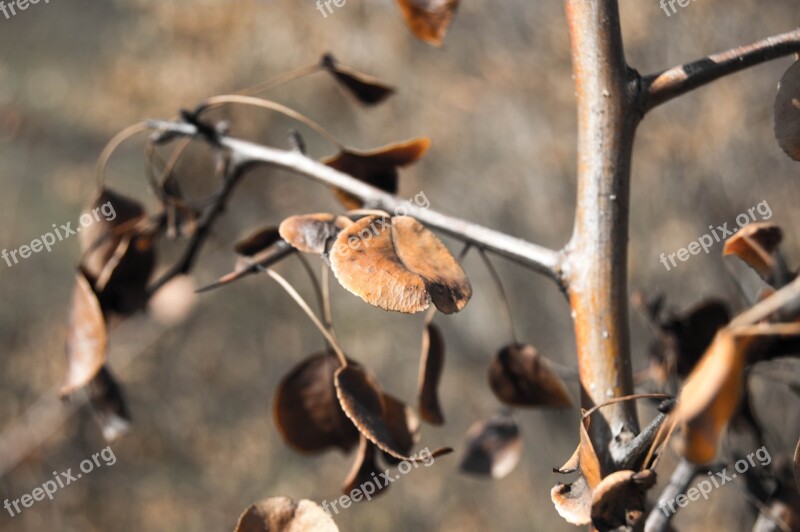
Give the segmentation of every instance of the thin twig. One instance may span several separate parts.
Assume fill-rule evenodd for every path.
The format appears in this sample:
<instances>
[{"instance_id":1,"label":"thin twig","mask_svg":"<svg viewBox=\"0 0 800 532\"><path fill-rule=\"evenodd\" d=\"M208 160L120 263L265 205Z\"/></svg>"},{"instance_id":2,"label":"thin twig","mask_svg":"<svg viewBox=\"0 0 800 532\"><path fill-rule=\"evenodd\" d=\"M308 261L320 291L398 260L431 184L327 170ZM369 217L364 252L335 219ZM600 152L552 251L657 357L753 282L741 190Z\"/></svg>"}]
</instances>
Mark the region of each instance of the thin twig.
<instances>
[{"instance_id":1,"label":"thin twig","mask_svg":"<svg viewBox=\"0 0 800 532\"><path fill-rule=\"evenodd\" d=\"M708 56L702 59L682 65L643 78L643 111L647 112L659 105L727 75L738 72L753 66L800 51L800 28L793 31L771 37L751 44Z\"/></svg>"},{"instance_id":2,"label":"thin twig","mask_svg":"<svg viewBox=\"0 0 800 532\"><path fill-rule=\"evenodd\" d=\"M508 323L510 331L510 335L514 345L519 345L518 337L517 337L513 319L513 312L506 292L499 275L483 249L478 248L479 253L490 274L492 277L497 290L503 302L506 311Z\"/></svg>"}]
</instances>

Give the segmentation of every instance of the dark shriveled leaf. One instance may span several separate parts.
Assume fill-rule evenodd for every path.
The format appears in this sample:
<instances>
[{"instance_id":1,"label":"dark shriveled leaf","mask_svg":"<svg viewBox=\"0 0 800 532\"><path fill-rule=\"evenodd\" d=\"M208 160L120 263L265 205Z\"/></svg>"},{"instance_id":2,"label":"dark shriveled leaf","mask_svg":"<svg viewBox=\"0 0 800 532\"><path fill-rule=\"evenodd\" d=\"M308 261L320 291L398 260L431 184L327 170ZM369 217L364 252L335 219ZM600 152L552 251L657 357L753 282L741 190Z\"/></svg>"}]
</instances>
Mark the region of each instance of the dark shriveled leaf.
<instances>
[{"instance_id":1,"label":"dark shriveled leaf","mask_svg":"<svg viewBox=\"0 0 800 532\"><path fill-rule=\"evenodd\" d=\"M339 171L347 174L374 187L393 194L397 192L398 186L398 168L412 164L421 158L427 151L430 145L430 140L426 138L420 138L398 143L392 144L368 151L360 151L348 148L334 156L323 159L323 163ZM334 189L337 199L349 210L361 208L364 204L359 198L339 189Z\"/></svg>"},{"instance_id":2,"label":"dark shriveled leaf","mask_svg":"<svg viewBox=\"0 0 800 532\"><path fill-rule=\"evenodd\" d=\"M780 82L774 106L774 132L780 146L793 160L800 161L800 61L793 64L784 75Z\"/></svg>"},{"instance_id":3,"label":"dark shriveled leaf","mask_svg":"<svg viewBox=\"0 0 800 532\"><path fill-rule=\"evenodd\" d=\"M736 256L759 274L766 283L774 284L774 276L776 264L776 254L783 237L782 230L776 225L764 222L751 224L743 228L725 242L723 254Z\"/></svg>"},{"instance_id":4,"label":"dark shriveled leaf","mask_svg":"<svg viewBox=\"0 0 800 532\"><path fill-rule=\"evenodd\" d=\"M332 75L336 81L360 102L366 105L375 105L381 102L390 96L395 92L393 88L380 82L375 78L355 71L338 63L332 55L328 53L323 56L320 62L321 67Z\"/></svg>"},{"instance_id":5,"label":"dark shriveled leaf","mask_svg":"<svg viewBox=\"0 0 800 532\"><path fill-rule=\"evenodd\" d=\"M397 444L397 448L405 455L410 455L419 438L420 421L412 409L404 403L390 394L385 393L382 395L384 419L388 427L393 440ZM384 458L391 464L395 464L401 461L390 454L384 452Z\"/></svg>"},{"instance_id":6,"label":"dark shriveled leaf","mask_svg":"<svg viewBox=\"0 0 800 532\"><path fill-rule=\"evenodd\" d=\"M727 304L723 300L709 299L695 306L683 313L666 319L660 326L664 334L661 349L655 351L667 354L676 366L677 374L682 377L687 377L713 341L716 333L730 321L730 311Z\"/></svg>"},{"instance_id":7,"label":"dark shriveled leaf","mask_svg":"<svg viewBox=\"0 0 800 532\"><path fill-rule=\"evenodd\" d=\"M365 437L361 435L357 456L352 468L347 477L341 491L345 494L350 494L353 490L360 489L367 483L371 482L375 488L375 492L369 496L372 497L383 494L390 484L375 481L384 470L377 462L377 447L373 444Z\"/></svg>"},{"instance_id":8,"label":"dark shriveled leaf","mask_svg":"<svg viewBox=\"0 0 800 532\"><path fill-rule=\"evenodd\" d=\"M84 273L79 271L76 276L76 283L72 296L71 306L68 323L68 329L66 345L67 363L67 374L65 382L60 391L62 397L71 393L85 386L94 379L105 363L108 337L105 319L98 300L91 286Z\"/></svg>"},{"instance_id":9,"label":"dark shriveled leaf","mask_svg":"<svg viewBox=\"0 0 800 532\"><path fill-rule=\"evenodd\" d=\"M592 524L598 530L636 530L644 515L646 492L655 484L656 476L652 470L646 469L638 473L630 470L617 471L606 476L594 490L592 494L591 513Z\"/></svg>"},{"instance_id":10,"label":"dark shriveled leaf","mask_svg":"<svg viewBox=\"0 0 800 532\"><path fill-rule=\"evenodd\" d=\"M358 443L359 432L342 409L337 398L334 383L334 376L340 362L334 352L323 352L311 356L300 363L281 381L275 396L273 412L277 426L284 440L294 448L302 452L311 453L318 452L334 447L346 452Z\"/></svg>"},{"instance_id":11,"label":"dark shriveled leaf","mask_svg":"<svg viewBox=\"0 0 800 532\"><path fill-rule=\"evenodd\" d=\"M381 450L400 460L408 460L412 458L404 453L404 448L395 441L391 430L385 420L385 412L382 394L377 385L364 371L351 365L337 369L335 376L336 391L341 407L360 432Z\"/></svg>"},{"instance_id":12,"label":"dark shriveled leaf","mask_svg":"<svg viewBox=\"0 0 800 532\"><path fill-rule=\"evenodd\" d=\"M130 431L131 419L127 405L121 388L107 366L103 366L96 376L88 385L88 392L90 405L101 428L104 439L108 442L112 442Z\"/></svg>"},{"instance_id":13,"label":"dark shriveled leaf","mask_svg":"<svg viewBox=\"0 0 800 532\"><path fill-rule=\"evenodd\" d=\"M255 503L245 510L240 517L234 532L338 532L338 528L330 516L317 504L308 500L302 500L297 503L287 497L272 497Z\"/></svg>"},{"instance_id":14,"label":"dark shriveled leaf","mask_svg":"<svg viewBox=\"0 0 800 532\"><path fill-rule=\"evenodd\" d=\"M434 46L442 46L447 30L458 7L458 0L396 0L410 29L417 38Z\"/></svg>"},{"instance_id":15,"label":"dark shriveled leaf","mask_svg":"<svg viewBox=\"0 0 800 532\"><path fill-rule=\"evenodd\" d=\"M234 247L234 250L237 255L250 258L272 246L281 239L278 228L274 226L265 226L254 231L245 238L237 242Z\"/></svg>"},{"instance_id":16,"label":"dark shriveled leaf","mask_svg":"<svg viewBox=\"0 0 800 532\"><path fill-rule=\"evenodd\" d=\"M420 416L427 422L433 425L444 425L444 417L438 395L438 388L443 370L445 357L445 346L441 332L437 326L431 323L425 327L423 332L422 353L420 364L418 384L418 400Z\"/></svg>"},{"instance_id":17,"label":"dark shriveled leaf","mask_svg":"<svg viewBox=\"0 0 800 532\"><path fill-rule=\"evenodd\" d=\"M509 413L499 413L494 415L487 420L474 423L467 433L466 451L459 468L462 472L478 476L490 476L495 479L503 478L511 472L519 462L522 450L522 442L517 424Z\"/></svg>"},{"instance_id":18,"label":"dark shriveled leaf","mask_svg":"<svg viewBox=\"0 0 800 532\"><path fill-rule=\"evenodd\" d=\"M330 254L332 269L339 283L345 288L374 306L388 310L409 313L414 313L427 309L432 300L438 310L447 314L457 312L463 308L471 297L472 291L470 284L460 265L438 238L415 219L404 216L390 218L378 216L368 216L351 225L340 233Z\"/></svg>"},{"instance_id":19,"label":"dark shriveled leaf","mask_svg":"<svg viewBox=\"0 0 800 532\"><path fill-rule=\"evenodd\" d=\"M506 346L497 353L490 366L488 375L490 386L497 398L506 404L516 406L539 406L559 408L572 406L572 400L565 385L557 374L552 369L548 360L540 356L533 346L524 344Z\"/></svg>"}]
</instances>

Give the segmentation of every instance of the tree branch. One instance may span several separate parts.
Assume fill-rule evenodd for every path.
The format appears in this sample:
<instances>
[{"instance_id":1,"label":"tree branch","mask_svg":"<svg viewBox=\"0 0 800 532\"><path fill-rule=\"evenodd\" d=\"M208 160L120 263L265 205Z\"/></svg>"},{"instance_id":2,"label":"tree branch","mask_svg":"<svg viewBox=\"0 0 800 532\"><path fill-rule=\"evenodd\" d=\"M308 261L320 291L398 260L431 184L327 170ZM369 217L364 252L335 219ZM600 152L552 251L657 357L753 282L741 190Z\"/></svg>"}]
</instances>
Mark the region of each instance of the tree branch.
<instances>
[{"instance_id":1,"label":"tree branch","mask_svg":"<svg viewBox=\"0 0 800 532\"><path fill-rule=\"evenodd\" d=\"M643 80L643 109L645 113L659 105L727 75L732 74L756 65L800 51L800 28L793 31L765 39L751 44L715 54L693 62L671 68L662 72L647 76Z\"/></svg>"},{"instance_id":2,"label":"tree branch","mask_svg":"<svg viewBox=\"0 0 800 532\"><path fill-rule=\"evenodd\" d=\"M611 399L633 394L633 385L629 340L627 282L627 261L630 172L633 141L638 120L639 76L628 68L624 56L617 0L566 0L578 103L578 195L574 232L569 244L564 268L573 312L582 391L582 406L587 409ZM590 436L605 474L615 471L626 459L625 454L639 429L635 403L628 401L611 405L594 416L590 429Z\"/></svg>"},{"instance_id":3,"label":"tree branch","mask_svg":"<svg viewBox=\"0 0 800 532\"><path fill-rule=\"evenodd\" d=\"M683 458L674 471L670 479L669 483L661 493L655 506L651 511L645 523L645 532L663 532L667 530L670 522L676 511L674 501L680 494L685 493L689 485L697 473L697 467ZM671 511L674 507L675 511Z\"/></svg>"},{"instance_id":4,"label":"tree branch","mask_svg":"<svg viewBox=\"0 0 800 532\"><path fill-rule=\"evenodd\" d=\"M507 258L546 275L555 281L563 288L561 273L561 253L485 227L423 207L378 189L312 159L296 151L281 150L222 135L218 140L220 145L231 153L234 164L244 167L254 164L264 164L284 169L307 177L326 185L339 188L361 199L367 204L391 213L401 210L426 225L458 239ZM195 137L203 138L194 125L183 122L150 120L148 124L162 135Z\"/></svg>"}]
</instances>

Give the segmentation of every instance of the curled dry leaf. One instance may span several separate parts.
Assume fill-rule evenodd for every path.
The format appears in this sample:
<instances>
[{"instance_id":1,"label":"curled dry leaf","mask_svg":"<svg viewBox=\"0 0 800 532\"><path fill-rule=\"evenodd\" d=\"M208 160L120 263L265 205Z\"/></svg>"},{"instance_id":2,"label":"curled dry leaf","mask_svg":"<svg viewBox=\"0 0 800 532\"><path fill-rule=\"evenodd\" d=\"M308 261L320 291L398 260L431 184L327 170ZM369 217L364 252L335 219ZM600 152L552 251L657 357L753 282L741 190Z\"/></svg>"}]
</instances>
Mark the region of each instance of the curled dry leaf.
<instances>
[{"instance_id":1,"label":"curled dry leaf","mask_svg":"<svg viewBox=\"0 0 800 532\"><path fill-rule=\"evenodd\" d=\"M90 405L101 428L104 439L108 442L112 442L127 433L130 429L131 420L128 408L121 387L111 373L107 366L103 366L95 377L88 385L88 392Z\"/></svg>"},{"instance_id":2,"label":"curled dry leaf","mask_svg":"<svg viewBox=\"0 0 800 532\"><path fill-rule=\"evenodd\" d=\"M735 255L760 275L767 282L773 285L776 269L776 254L783 237L782 230L776 225L762 222L751 224L743 228L725 242L723 255Z\"/></svg>"},{"instance_id":3,"label":"curled dry leaf","mask_svg":"<svg viewBox=\"0 0 800 532\"><path fill-rule=\"evenodd\" d=\"M428 323L423 331L422 346L422 354L420 363L418 385L418 401L420 416L427 422L434 425L441 425L445 422L438 395L438 388L443 370L445 355L444 341L440 330L434 323Z\"/></svg>"},{"instance_id":4,"label":"curled dry leaf","mask_svg":"<svg viewBox=\"0 0 800 532\"><path fill-rule=\"evenodd\" d=\"M567 474L577 471L579 475L576 480L568 484L558 483L551 491L551 499L559 515L570 523L577 525L585 525L591 523L592 501L593 491L600 483L602 479L602 473L599 460L589 437L588 430L590 418L584 418L580 425L580 444L565 465L555 471L563 474Z\"/></svg>"},{"instance_id":5,"label":"curled dry leaf","mask_svg":"<svg viewBox=\"0 0 800 532\"><path fill-rule=\"evenodd\" d=\"M60 391L62 397L72 393L90 383L96 376L106 362L107 338L106 322L97 297L85 275L82 271L78 271L76 277L76 283L72 296L66 345L67 363L67 374L65 382Z\"/></svg>"},{"instance_id":6,"label":"curled dry leaf","mask_svg":"<svg viewBox=\"0 0 800 532\"><path fill-rule=\"evenodd\" d=\"M800 61L793 64L784 75L780 82L774 106L774 126L775 136L781 148L794 160L800 161Z\"/></svg>"},{"instance_id":7,"label":"curled dry leaf","mask_svg":"<svg viewBox=\"0 0 800 532\"><path fill-rule=\"evenodd\" d=\"M337 396L343 410L360 432L381 450L399 460L412 460L407 453L408 449L399 442L395 441L393 432L386 420L386 411L382 394L377 384L361 369L352 365L348 365L337 370L335 374L335 383Z\"/></svg>"},{"instance_id":8,"label":"curled dry leaf","mask_svg":"<svg viewBox=\"0 0 800 532\"><path fill-rule=\"evenodd\" d=\"M741 392L746 355L746 349L751 339L736 336L723 329L717 335L711 346L688 378L681 392L673 415L676 422L682 425L684 438L683 453L687 460L697 464L709 463L715 457L719 435L737 408Z\"/></svg>"},{"instance_id":9,"label":"curled dry leaf","mask_svg":"<svg viewBox=\"0 0 800 532\"><path fill-rule=\"evenodd\" d=\"M339 360L334 352L328 351L313 355L300 363L281 381L275 396L273 412L277 426L284 440L292 447L302 452L317 452L336 447L347 453L358 442L359 432L342 409L337 398L334 383L334 376L339 366Z\"/></svg>"},{"instance_id":10,"label":"curled dry leaf","mask_svg":"<svg viewBox=\"0 0 800 532\"><path fill-rule=\"evenodd\" d=\"M447 31L458 6L458 0L397 0L399 6L409 28L417 38L429 44L436 46L442 46Z\"/></svg>"},{"instance_id":11,"label":"curled dry leaf","mask_svg":"<svg viewBox=\"0 0 800 532\"><path fill-rule=\"evenodd\" d=\"M540 356L533 346L525 344L512 345L503 348L497 353L490 366L488 374L490 386L497 398L505 404L517 406L572 407L572 400L564 383L553 370L548 360Z\"/></svg>"},{"instance_id":12,"label":"curled dry leaf","mask_svg":"<svg viewBox=\"0 0 800 532\"><path fill-rule=\"evenodd\" d=\"M375 491L369 497L377 496L384 493L390 484L385 483L375 482L374 479L385 471L379 465L377 461L377 447L373 444L365 437L361 435L357 456L352 468L348 475L341 491L346 494L350 494L354 490L361 489L368 482L372 484Z\"/></svg>"},{"instance_id":13,"label":"curled dry leaf","mask_svg":"<svg viewBox=\"0 0 800 532\"><path fill-rule=\"evenodd\" d=\"M404 455L410 455L419 438L420 422L414 411L404 403L390 394L382 393L383 409L383 417L391 435L393 441L397 444L397 448ZM401 461L390 454L384 452L384 458L391 464L399 463Z\"/></svg>"},{"instance_id":14,"label":"curled dry leaf","mask_svg":"<svg viewBox=\"0 0 800 532\"><path fill-rule=\"evenodd\" d=\"M466 451L459 468L462 472L478 476L490 476L495 479L499 479L508 475L516 466L520 460L522 449L522 442L518 426L509 412L500 412L484 421L478 421L471 426L466 436Z\"/></svg>"},{"instance_id":15,"label":"curled dry leaf","mask_svg":"<svg viewBox=\"0 0 800 532\"><path fill-rule=\"evenodd\" d=\"M653 471L647 469L637 473L629 470L618 471L606 476L593 491L591 507L591 520L594 527L598 530L636 530L644 514L646 492L655 484L656 476Z\"/></svg>"},{"instance_id":16,"label":"curled dry leaf","mask_svg":"<svg viewBox=\"0 0 800 532\"><path fill-rule=\"evenodd\" d=\"M438 310L447 314L457 312L465 306L472 294L470 283L460 265L438 238L415 219L404 216L390 218L378 216L368 216L351 225L340 233L330 254L332 269L337 279L343 287L373 305L386 310L413 313L425 310L432 300Z\"/></svg>"},{"instance_id":17,"label":"curled dry leaf","mask_svg":"<svg viewBox=\"0 0 800 532\"><path fill-rule=\"evenodd\" d=\"M338 528L330 516L317 504L308 500L302 500L297 503L287 497L272 497L255 503L245 510L240 517L234 532L338 532Z\"/></svg>"},{"instance_id":18,"label":"curled dry leaf","mask_svg":"<svg viewBox=\"0 0 800 532\"><path fill-rule=\"evenodd\" d=\"M332 55L329 53L323 56L320 62L320 66L332 75L336 81L360 102L367 105L375 105L381 102L393 94L396 91L391 87L382 83L375 78L355 71L338 63Z\"/></svg>"},{"instance_id":19,"label":"curled dry leaf","mask_svg":"<svg viewBox=\"0 0 800 532\"><path fill-rule=\"evenodd\" d=\"M325 213L298 215L287 218L281 223L279 228L280 236L295 248L302 252L320 254L325 253L331 243L341 231L353 223L349 218Z\"/></svg>"},{"instance_id":20,"label":"curled dry leaf","mask_svg":"<svg viewBox=\"0 0 800 532\"><path fill-rule=\"evenodd\" d=\"M412 164L421 158L427 151L430 145L430 140L426 138L420 138L398 143L392 144L368 151L360 151L352 149L345 149L336 155L322 160L323 163L385 192L396 193L398 188L398 168ZM337 199L349 210L361 208L363 204L361 199L339 189L334 189Z\"/></svg>"}]
</instances>

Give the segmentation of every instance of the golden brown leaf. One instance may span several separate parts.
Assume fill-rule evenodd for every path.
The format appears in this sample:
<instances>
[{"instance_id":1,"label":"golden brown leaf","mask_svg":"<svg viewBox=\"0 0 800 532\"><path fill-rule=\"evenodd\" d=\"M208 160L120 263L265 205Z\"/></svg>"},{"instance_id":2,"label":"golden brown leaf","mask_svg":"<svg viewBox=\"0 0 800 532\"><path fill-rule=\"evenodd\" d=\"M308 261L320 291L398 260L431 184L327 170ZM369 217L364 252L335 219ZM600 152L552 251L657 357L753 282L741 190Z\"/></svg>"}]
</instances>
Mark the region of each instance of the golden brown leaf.
<instances>
[{"instance_id":1,"label":"golden brown leaf","mask_svg":"<svg viewBox=\"0 0 800 532\"><path fill-rule=\"evenodd\" d=\"M683 454L691 462L701 464L710 462L716 455L717 444L720 433L735 411L740 398L748 339L735 337L732 333L722 330L717 335L714 341L688 378L681 392L673 414L675 421L683 425L684 439Z\"/></svg>"},{"instance_id":2,"label":"golden brown leaf","mask_svg":"<svg viewBox=\"0 0 800 532\"><path fill-rule=\"evenodd\" d=\"M359 431L380 449L386 453L400 460L411 460L410 456L406 453L407 449L394 439L391 429L386 421L383 397L378 385L362 370L352 365L337 369L335 376L336 393L340 404L345 413L355 425Z\"/></svg>"},{"instance_id":3,"label":"golden brown leaf","mask_svg":"<svg viewBox=\"0 0 800 532\"><path fill-rule=\"evenodd\" d=\"M382 83L375 78L355 71L338 63L332 55L328 53L323 56L320 63L323 69L330 73L336 81L360 102L367 105L375 105L381 102L390 96L395 92L393 88Z\"/></svg>"},{"instance_id":4,"label":"golden brown leaf","mask_svg":"<svg viewBox=\"0 0 800 532\"><path fill-rule=\"evenodd\" d=\"M69 317L66 346L67 360L67 374L65 382L60 391L61 396L68 395L90 383L96 376L106 362L107 336L106 322L98 300L88 280L83 272L79 271L76 276L76 284L73 292Z\"/></svg>"},{"instance_id":5,"label":"golden brown leaf","mask_svg":"<svg viewBox=\"0 0 800 532\"><path fill-rule=\"evenodd\" d=\"M526 344L512 345L502 348L494 358L488 372L490 386L497 398L505 404L516 406L541 406L559 408L572 406L572 400L564 383L553 370L548 360L540 356L533 346Z\"/></svg>"},{"instance_id":6,"label":"golden brown leaf","mask_svg":"<svg viewBox=\"0 0 800 532\"><path fill-rule=\"evenodd\" d=\"M334 383L334 375L339 366L339 360L334 352L323 352L311 356L300 363L282 380L276 393L273 411L276 423L283 438L288 444L299 451L309 453L322 451L332 447L336 447L347 453L358 441L358 431L342 409L337 398Z\"/></svg>"},{"instance_id":7,"label":"golden brown leaf","mask_svg":"<svg viewBox=\"0 0 800 532\"><path fill-rule=\"evenodd\" d=\"M774 106L774 132L780 146L793 160L800 161L800 61L793 64L784 75L780 82Z\"/></svg>"},{"instance_id":8,"label":"golden brown leaf","mask_svg":"<svg viewBox=\"0 0 800 532\"><path fill-rule=\"evenodd\" d=\"M510 413L501 412L484 421L478 421L471 426L466 436L466 452L460 464L460 470L465 473L480 476L490 476L497 479L507 476L516 466L519 462L522 450L522 442L518 426Z\"/></svg>"},{"instance_id":9,"label":"golden brown leaf","mask_svg":"<svg viewBox=\"0 0 800 532\"><path fill-rule=\"evenodd\" d=\"M338 528L330 516L317 504L308 500L302 500L297 503L287 497L272 497L255 503L245 510L240 517L234 532L338 532Z\"/></svg>"},{"instance_id":10,"label":"golden brown leaf","mask_svg":"<svg viewBox=\"0 0 800 532\"><path fill-rule=\"evenodd\" d=\"M436 46L442 45L448 28L458 7L458 0L397 0L399 6L410 29L418 39Z\"/></svg>"},{"instance_id":11,"label":"golden brown leaf","mask_svg":"<svg viewBox=\"0 0 800 532\"><path fill-rule=\"evenodd\" d=\"M324 164L377 188L390 193L396 193L398 186L398 168L412 164L421 158L427 151L430 145L430 140L426 138L419 138L399 143L387 145L370 151L360 151L352 149L345 149L336 155L322 160ZM335 187L334 191L338 200L349 210L361 208L364 204L360 199Z\"/></svg>"},{"instance_id":12,"label":"golden brown leaf","mask_svg":"<svg viewBox=\"0 0 800 532\"><path fill-rule=\"evenodd\" d=\"M580 444L568 461L561 468L554 470L559 473L566 474L578 471L578 478L569 484L558 483L551 491L551 499L559 515L570 523L577 525L585 525L591 523L592 503L593 490L601 483L602 477L601 466L588 433L590 418L586 417L580 424Z\"/></svg>"},{"instance_id":13,"label":"golden brown leaf","mask_svg":"<svg viewBox=\"0 0 800 532\"><path fill-rule=\"evenodd\" d=\"M441 425L445 422L438 395L438 388L443 370L445 355L445 348L442 335L438 327L432 323L426 325L423 332L422 355L420 363L418 385L418 395L419 411L423 420L434 425Z\"/></svg>"},{"instance_id":14,"label":"golden brown leaf","mask_svg":"<svg viewBox=\"0 0 800 532\"><path fill-rule=\"evenodd\" d=\"M391 218L369 215L340 232L331 254L332 270L341 285L370 304L389 310L407 313L415 313L426 309L432 300L438 310L447 314L459 311L466 305L472 293L469 281L458 263L438 238L415 219L403 216Z\"/></svg>"},{"instance_id":15,"label":"golden brown leaf","mask_svg":"<svg viewBox=\"0 0 800 532\"><path fill-rule=\"evenodd\" d=\"M735 255L760 275L767 282L771 284L775 270L776 260L774 254L778 249L783 237L782 230L776 225L762 222L751 224L743 228L725 242L723 255Z\"/></svg>"},{"instance_id":16,"label":"golden brown leaf","mask_svg":"<svg viewBox=\"0 0 800 532\"><path fill-rule=\"evenodd\" d=\"M349 218L325 213L292 216L286 219L281 223L279 228L280 236L295 248L302 252L320 254L325 253L329 245L341 231L353 223Z\"/></svg>"}]
</instances>

